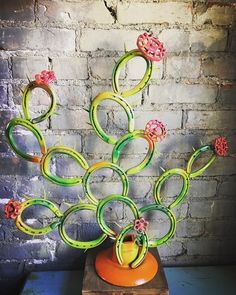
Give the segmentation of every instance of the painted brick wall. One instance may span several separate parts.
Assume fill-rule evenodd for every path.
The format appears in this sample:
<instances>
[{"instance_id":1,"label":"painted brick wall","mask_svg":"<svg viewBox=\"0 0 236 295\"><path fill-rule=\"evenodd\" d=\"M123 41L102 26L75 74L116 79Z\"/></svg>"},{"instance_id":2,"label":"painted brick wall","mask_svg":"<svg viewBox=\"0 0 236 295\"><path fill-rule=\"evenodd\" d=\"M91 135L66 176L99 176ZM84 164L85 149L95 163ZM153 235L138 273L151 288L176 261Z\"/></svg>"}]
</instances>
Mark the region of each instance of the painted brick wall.
<instances>
[{"instance_id":1,"label":"painted brick wall","mask_svg":"<svg viewBox=\"0 0 236 295\"><path fill-rule=\"evenodd\" d=\"M160 166L166 168L185 167L193 147L197 147L212 140L217 135L226 135L230 143L231 151L228 157L219 160L202 176L192 180L188 197L175 211L179 221L174 239L158 249L165 264L182 265L230 263L236 260L235 252L236 202L235 194L236 166L236 83L236 38L235 29L236 11L234 1L152 1L148 0L120 1L116 0L98 1L45 1L16 0L1 2L0 17L0 113L0 219L0 275L5 278L19 275L31 269L69 269L81 267L83 260L83 251L70 248L61 241L56 231L44 237L33 239L18 231L11 220L3 219L3 207L10 197L21 199L26 195L33 197L47 195L48 199L55 201L62 211L68 208L64 202L77 203L79 194L84 199L82 187L63 188L49 183L41 177L38 166L17 158L6 143L4 132L7 123L12 117L19 116L21 109L21 90L27 83L27 77L33 80L34 74L44 69L52 69L57 73L58 80L55 86L59 103L55 115L39 125L49 146L61 143L72 147L83 154L90 164L103 160L110 160L112 147L98 138L88 123L88 114L84 109L95 95L102 91L111 89L111 73L116 60L127 50L134 48L137 36L145 30L154 32L166 45L169 54L163 62L156 64L150 85L141 93L129 99L134 108L137 128L143 128L149 119L158 118L167 124L168 137L160 146L160 156L156 157L152 165L141 173L130 178L130 196L141 206L152 201L152 187L161 171ZM127 131L127 122L124 112L116 105L108 103L101 106L99 116L103 127L111 133L119 136ZM115 176L106 168L93 178L92 189L100 196L121 191L120 184ZM72 222L68 230L74 238L93 237L99 233L94 217L88 214L82 217L83 225ZM145 65L138 59L130 61L121 77L121 85L128 88L137 83L144 71ZM121 167L129 167L145 155L147 147L143 141L139 140L124 149ZM65 177L82 173L70 160L56 158L52 166L55 172ZM118 221L124 224L129 218L129 211L115 203L106 214L110 222ZM176 178L166 184L163 194L169 202L179 191L181 182ZM153 214L153 222L150 228L152 236L156 236L167 229L168 224L157 216ZM39 92L31 101L33 113L38 113L47 107L47 99ZM23 130L19 130L18 140L29 150L37 151L37 143ZM31 210L26 217L31 224L36 225L36 216L40 217L41 224L49 212L42 210Z\"/></svg>"}]
</instances>

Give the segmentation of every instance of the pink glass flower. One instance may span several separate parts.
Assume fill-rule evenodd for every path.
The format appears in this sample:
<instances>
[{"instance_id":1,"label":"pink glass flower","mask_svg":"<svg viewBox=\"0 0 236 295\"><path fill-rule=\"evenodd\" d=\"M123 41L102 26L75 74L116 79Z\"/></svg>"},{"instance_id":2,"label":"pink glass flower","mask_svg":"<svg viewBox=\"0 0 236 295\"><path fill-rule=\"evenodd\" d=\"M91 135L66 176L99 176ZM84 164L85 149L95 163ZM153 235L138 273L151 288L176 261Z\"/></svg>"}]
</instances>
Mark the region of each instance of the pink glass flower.
<instances>
[{"instance_id":1,"label":"pink glass flower","mask_svg":"<svg viewBox=\"0 0 236 295\"><path fill-rule=\"evenodd\" d=\"M36 84L40 85L41 84L47 85L47 86L51 83L56 80L56 77L54 71L50 71L44 70L39 74L36 74L35 76L35 80Z\"/></svg>"},{"instance_id":2,"label":"pink glass flower","mask_svg":"<svg viewBox=\"0 0 236 295\"><path fill-rule=\"evenodd\" d=\"M155 120L153 119L148 122L145 128L145 132L152 140L156 142L161 141L166 137L166 130L165 126L161 121Z\"/></svg>"},{"instance_id":3,"label":"pink glass flower","mask_svg":"<svg viewBox=\"0 0 236 295\"><path fill-rule=\"evenodd\" d=\"M214 150L217 155L223 157L227 155L228 154L229 146L228 148L228 143L225 137L221 136L217 137L213 142Z\"/></svg>"},{"instance_id":4,"label":"pink glass flower","mask_svg":"<svg viewBox=\"0 0 236 295\"><path fill-rule=\"evenodd\" d=\"M4 210L6 217L6 218L10 219L8 218L16 219L20 212L21 204L17 201L13 200L15 199L10 199L6 205L5 203Z\"/></svg>"},{"instance_id":5,"label":"pink glass flower","mask_svg":"<svg viewBox=\"0 0 236 295\"><path fill-rule=\"evenodd\" d=\"M136 219L134 223L134 230L140 232L146 232L147 228L149 224L148 220L147 222L142 216L140 219Z\"/></svg>"},{"instance_id":6,"label":"pink glass flower","mask_svg":"<svg viewBox=\"0 0 236 295\"><path fill-rule=\"evenodd\" d=\"M149 34L145 32L138 37L137 42L138 49L144 54L147 58L148 59L152 61L159 61L164 58L165 54L166 54L166 50L162 42L157 38L152 36L152 32L151 34Z\"/></svg>"}]
</instances>

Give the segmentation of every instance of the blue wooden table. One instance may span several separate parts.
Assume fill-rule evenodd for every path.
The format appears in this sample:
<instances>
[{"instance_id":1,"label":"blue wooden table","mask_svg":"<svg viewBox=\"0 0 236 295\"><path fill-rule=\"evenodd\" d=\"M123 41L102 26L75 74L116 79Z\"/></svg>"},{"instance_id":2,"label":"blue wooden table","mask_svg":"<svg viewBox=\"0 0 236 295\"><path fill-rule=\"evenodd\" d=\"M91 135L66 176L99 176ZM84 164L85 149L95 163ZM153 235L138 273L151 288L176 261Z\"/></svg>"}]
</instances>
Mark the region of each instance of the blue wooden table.
<instances>
[{"instance_id":1,"label":"blue wooden table","mask_svg":"<svg viewBox=\"0 0 236 295\"><path fill-rule=\"evenodd\" d=\"M166 267L164 268L169 287L170 295L220 295L224 294L227 295L236 294L236 266L212 266L208 267ZM83 275L82 271L56 271L49 272L32 272L29 276L21 295L77 295L81 294Z\"/></svg>"}]
</instances>

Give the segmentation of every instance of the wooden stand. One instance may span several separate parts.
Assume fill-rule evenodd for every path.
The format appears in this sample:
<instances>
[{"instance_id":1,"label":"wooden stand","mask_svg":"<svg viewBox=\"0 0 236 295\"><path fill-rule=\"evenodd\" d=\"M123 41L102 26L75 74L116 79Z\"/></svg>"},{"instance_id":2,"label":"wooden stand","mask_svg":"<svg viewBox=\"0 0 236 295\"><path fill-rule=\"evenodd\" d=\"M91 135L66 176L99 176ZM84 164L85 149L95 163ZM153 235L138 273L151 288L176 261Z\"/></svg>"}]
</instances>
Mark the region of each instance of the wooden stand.
<instances>
[{"instance_id":1,"label":"wooden stand","mask_svg":"<svg viewBox=\"0 0 236 295\"><path fill-rule=\"evenodd\" d=\"M169 291L166 278L163 269L159 255L156 249L154 251L152 248L151 252L156 258L158 262L159 266L158 272L154 278L148 283L141 286L135 287L120 287L111 285L102 280L96 273L94 264L96 255L100 249L95 249L93 250L89 250L86 260L83 283L82 295L106 295L104 294L111 295L136 295L140 294L145 295L169 295Z\"/></svg>"}]
</instances>

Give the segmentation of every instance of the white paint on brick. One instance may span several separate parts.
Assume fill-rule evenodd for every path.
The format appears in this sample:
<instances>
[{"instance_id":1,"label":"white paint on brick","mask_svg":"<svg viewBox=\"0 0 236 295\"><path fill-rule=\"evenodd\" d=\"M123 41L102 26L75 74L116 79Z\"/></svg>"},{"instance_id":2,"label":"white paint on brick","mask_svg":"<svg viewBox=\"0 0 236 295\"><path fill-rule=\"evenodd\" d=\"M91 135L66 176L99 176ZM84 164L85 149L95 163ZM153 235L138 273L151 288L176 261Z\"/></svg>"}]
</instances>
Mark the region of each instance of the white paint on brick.
<instances>
[{"instance_id":1,"label":"white paint on brick","mask_svg":"<svg viewBox=\"0 0 236 295\"><path fill-rule=\"evenodd\" d=\"M58 58L53 58L53 69L57 74L57 79L67 79L72 80L83 79L88 79L88 75L87 58L77 57L62 57Z\"/></svg>"},{"instance_id":2,"label":"white paint on brick","mask_svg":"<svg viewBox=\"0 0 236 295\"><path fill-rule=\"evenodd\" d=\"M186 31L178 29L168 29L164 30L158 35L159 39L163 42L165 47L166 47L167 52L167 56L168 56L168 52L184 52L189 50L189 31Z\"/></svg>"},{"instance_id":3,"label":"white paint on brick","mask_svg":"<svg viewBox=\"0 0 236 295\"><path fill-rule=\"evenodd\" d=\"M63 24L67 23L72 24L70 23L75 23L82 22L95 24L97 23L106 24L110 24L114 22L114 20L110 13L106 7L103 1L85 1L77 3L75 2L69 2L65 3L56 1L46 1L44 0L39 2L39 8L41 12L40 18L41 22L43 20L46 22L50 21L51 22L62 22Z\"/></svg>"},{"instance_id":4,"label":"white paint on brick","mask_svg":"<svg viewBox=\"0 0 236 295\"><path fill-rule=\"evenodd\" d=\"M131 30L117 29L101 30L103 29L82 29L82 35L80 39L80 47L82 51L95 51L100 49L113 51L124 51L125 49L129 50L137 48L136 45L136 40L140 32L140 31Z\"/></svg>"},{"instance_id":5,"label":"white paint on brick","mask_svg":"<svg viewBox=\"0 0 236 295\"><path fill-rule=\"evenodd\" d=\"M200 75L200 61L199 57L187 56L181 57L175 56L166 59L167 63L167 77L174 78L198 78Z\"/></svg>"},{"instance_id":6,"label":"white paint on brick","mask_svg":"<svg viewBox=\"0 0 236 295\"><path fill-rule=\"evenodd\" d=\"M192 5L189 3L176 2L158 3L129 3L119 2L117 7L118 15L118 21L123 24L130 24L153 23L166 23L173 24L177 23L184 24L190 24L192 20L192 12L191 14Z\"/></svg>"}]
</instances>

